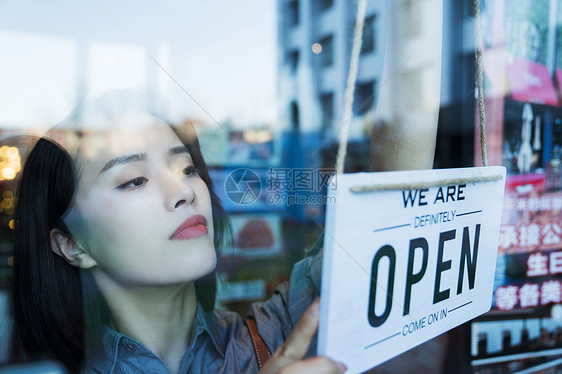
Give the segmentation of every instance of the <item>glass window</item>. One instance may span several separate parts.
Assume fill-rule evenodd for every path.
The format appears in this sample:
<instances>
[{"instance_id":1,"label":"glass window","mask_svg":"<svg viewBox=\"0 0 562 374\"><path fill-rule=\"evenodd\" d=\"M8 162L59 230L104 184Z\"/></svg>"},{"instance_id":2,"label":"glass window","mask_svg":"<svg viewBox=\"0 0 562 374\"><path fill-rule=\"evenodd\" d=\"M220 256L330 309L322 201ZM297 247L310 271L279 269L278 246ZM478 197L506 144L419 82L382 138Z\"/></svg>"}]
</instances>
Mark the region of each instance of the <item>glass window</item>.
<instances>
[{"instance_id":1,"label":"glass window","mask_svg":"<svg viewBox=\"0 0 562 374\"><path fill-rule=\"evenodd\" d=\"M465 18L466 17L474 17L474 5L473 0L465 0L463 1L464 5L464 9L463 9Z\"/></svg>"},{"instance_id":2,"label":"glass window","mask_svg":"<svg viewBox=\"0 0 562 374\"><path fill-rule=\"evenodd\" d=\"M291 126L293 130L298 131L299 131L300 127L300 122L299 107L297 103L298 102L293 101L290 105L290 110Z\"/></svg>"},{"instance_id":3,"label":"glass window","mask_svg":"<svg viewBox=\"0 0 562 374\"><path fill-rule=\"evenodd\" d=\"M332 7L333 5L333 0L318 0L319 8L322 11L326 10Z\"/></svg>"},{"instance_id":4,"label":"glass window","mask_svg":"<svg viewBox=\"0 0 562 374\"><path fill-rule=\"evenodd\" d=\"M364 26L363 31L363 36L361 53L367 53L371 52L375 50L375 27L376 15L372 15L365 18Z\"/></svg>"},{"instance_id":5,"label":"glass window","mask_svg":"<svg viewBox=\"0 0 562 374\"><path fill-rule=\"evenodd\" d=\"M299 59L299 50L293 50L288 53L287 58L287 64L289 67L291 72L295 73L298 67Z\"/></svg>"},{"instance_id":6,"label":"glass window","mask_svg":"<svg viewBox=\"0 0 562 374\"><path fill-rule=\"evenodd\" d=\"M325 37L324 37L320 40L320 44L322 47L322 51L321 56L322 60L322 66L325 67L331 66L333 63L333 35L329 35Z\"/></svg>"},{"instance_id":7,"label":"glass window","mask_svg":"<svg viewBox=\"0 0 562 374\"><path fill-rule=\"evenodd\" d=\"M290 26L295 26L299 24L299 1L297 0L292 0L288 2L287 17Z\"/></svg>"},{"instance_id":8,"label":"glass window","mask_svg":"<svg viewBox=\"0 0 562 374\"><path fill-rule=\"evenodd\" d=\"M375 85L375 81L369 81L365 82L357 82L355 92L355 97L353 105L353 109L354 115L363 115L373 107L375 91L374 89Z\"/></svg>"},{"instance_id":9,"label":"glass window","mask_svg":"<svg viewBox=\"0 0 562 374\"><path fill-rule=\"evenodd\" d=\"M218 293L218 307L232 309L246 316L250 302L267 299L277 284L289 276L293 263L301 259L322 231L328 199L311 199L327 192L323 172L335 166L352 45L358 0L249 0L242 6L229 6L228 0L179 2L173 6L125 0L100 8L86 1L71 7L52 1L39 12L26 1L0 0L0 67L0 228L0 327L7 319L5 301L12 282L14 228L17 182L32 143L13 135L44 133L74 110L104 95L122 91L140 91L147 108L174 123L195 127L216 192L233 222L232 243L221 247L223 284ZM477 97L485 97L488 164L505 166L507 173L491 312L450 332L445 362L434 369L444 372L523 372L552 360L561 370L562 334L562 0L479 0L479 16L483 40L484 86L480 91L475 85L475 0L444 1L442 23L433 0L409 0L371 1L365 14L346 160L346 172L368 171L371 128L382 117L392 126L395 117L384 115L404 98L381 97L387 24L395 20L396 59L404 63L388 73L407 82L399 88L410 96L408 109L399 113L417 121L423 120L414 107L440 105L434 168L468 167L481 164ZM425 35L438 24L443 26L441 69L431 69L425 58L406 60L420 51L424 58L432 45ZM0 330L0 367L8 357L8 329ZM306 202L282 205L297 195L306 196ZM434 85L441 88L439 95L429 92Z\"/></svg>"},{"instance_id":10,"label":"glass window","mask_svg":"<svg viewBox=\"0 0 562 374\"><path fill-rule=\"evenodd\" d=\"M320 101L322 113L322 130L326 130L328 128L332 125L334 118L334 113L333 92L328 92L330 93L325 93L320 96Z\"/></svg>"}]
</instances>

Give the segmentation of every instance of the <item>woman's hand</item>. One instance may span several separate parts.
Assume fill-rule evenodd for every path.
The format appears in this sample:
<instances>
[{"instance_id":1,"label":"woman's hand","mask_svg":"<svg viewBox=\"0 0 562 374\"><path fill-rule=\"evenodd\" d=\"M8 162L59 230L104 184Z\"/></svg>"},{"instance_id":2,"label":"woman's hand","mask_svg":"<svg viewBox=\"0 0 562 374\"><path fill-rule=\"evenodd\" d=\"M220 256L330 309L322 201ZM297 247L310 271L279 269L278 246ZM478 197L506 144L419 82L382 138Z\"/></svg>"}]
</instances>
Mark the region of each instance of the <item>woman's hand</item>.
<instances>
[{"instance_id":1,"label":"woman's hand","mask_svg":"<svg viewBox=\"0 0 562 374\"><path fill-rule=\"evenodd\" d=\"M291 334L287 339L275 352L269 359L259 373L262 374L295 374L306 373L329 374L339 374L345 372L346 368L344 364L336 362L326 357L318 356L307 359L303 358L318 327L319 315L319 300L315 300L311 305L298 322Z\"/></svg>"}]
</instances>

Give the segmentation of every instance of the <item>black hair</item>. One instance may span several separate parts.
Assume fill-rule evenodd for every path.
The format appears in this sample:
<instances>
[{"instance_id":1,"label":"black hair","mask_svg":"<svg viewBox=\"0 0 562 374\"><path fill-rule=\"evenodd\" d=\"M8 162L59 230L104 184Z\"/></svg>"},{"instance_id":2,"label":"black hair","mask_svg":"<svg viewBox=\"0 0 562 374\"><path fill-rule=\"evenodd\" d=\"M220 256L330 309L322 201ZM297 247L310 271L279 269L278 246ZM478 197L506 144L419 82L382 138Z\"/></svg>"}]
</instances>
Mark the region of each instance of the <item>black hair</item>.
<instances>
[{"instance_id":1,"label":"black hair","mask_svg":"<svg viewBox=\"0 0 562 374\"><path fill-rule=\"evenodd\" d=\"M64 259L51 250L50 231L56 228L71 235L63 220L72 203L78 182L75 163L69 153L56 143L46 138L40 138L30 153L25 164L18 189L15 221L13 290L12 295L16 344L28 359L50 358L62 362L70 372L78 372L84 364L87 344L100 344L101 325L108 322L109 310L89 271L80 269L67 263ZM189 151L198 174L208 187L211 199L214 229L214 241L217 254L231 232L228 217L213 189L213 185L192 125L185 125L182 129L172 128ZM213 272L196 281L195 288L198 302L207 312L214 309L217 286L216 267Z\"/></svg>"}]
</instances>

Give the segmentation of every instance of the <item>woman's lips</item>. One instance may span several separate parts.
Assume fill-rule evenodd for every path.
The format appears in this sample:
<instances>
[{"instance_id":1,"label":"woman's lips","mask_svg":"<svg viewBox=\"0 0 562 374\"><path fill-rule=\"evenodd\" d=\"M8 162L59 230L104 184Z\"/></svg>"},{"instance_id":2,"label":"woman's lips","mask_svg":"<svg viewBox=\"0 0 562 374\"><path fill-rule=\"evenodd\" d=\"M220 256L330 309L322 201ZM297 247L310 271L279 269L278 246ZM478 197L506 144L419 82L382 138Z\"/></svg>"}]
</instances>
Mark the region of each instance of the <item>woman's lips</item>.
<instances>
[{"instance_id":1,"label":"woman's lips","mask_svg":"<svg viewBox=\"0 0 562 374\"><path fill-rule=\"evenodd\" d=\"M172 235L171 234L170 240L183 240L200 237L208 233L206 226L207 222L206 218L202 215L195 215L190 217L178 227Z\"/></svg>"}]
</instances>

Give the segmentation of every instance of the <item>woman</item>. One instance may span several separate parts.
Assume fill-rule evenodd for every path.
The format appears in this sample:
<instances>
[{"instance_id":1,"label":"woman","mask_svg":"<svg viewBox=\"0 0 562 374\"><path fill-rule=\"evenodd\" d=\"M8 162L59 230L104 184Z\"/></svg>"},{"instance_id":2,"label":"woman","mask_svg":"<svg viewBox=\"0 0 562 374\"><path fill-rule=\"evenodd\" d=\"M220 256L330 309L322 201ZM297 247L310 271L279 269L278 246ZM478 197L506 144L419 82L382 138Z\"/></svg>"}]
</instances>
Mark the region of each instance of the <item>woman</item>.
<instances>
[{"instance_id":1,"label":"woman","mask_svg":"<svg viewBox=\"0 0 562 374\"><path fill-rule=\"evenodd\" d=\"M70 372L130 373L135 372L258 372L258 364L248 330L238 315L215 309L217 251L223 243L229 222L213 189L193 127L176 131L154 116L114 108L117 113L99 111L50 133L52 140L40 139L28 157L20 183L16 216L14 287L14 307L17 336L27 357L48 357L62 362ZM262 372L299 372L303 370L331 373L342 372L345 367L326 358L298 361L315 350L309 346L317 325L319 304L315 303L304 313L317 294L317 286L308 275L319 262L310 258L294 267L291 286L281 285L274 296L262 305L253 305L250 314L256 321L259 333L272 355ZM89 124L88 128L78 128L76 122Z\"/></svg>"}]
</instances>

